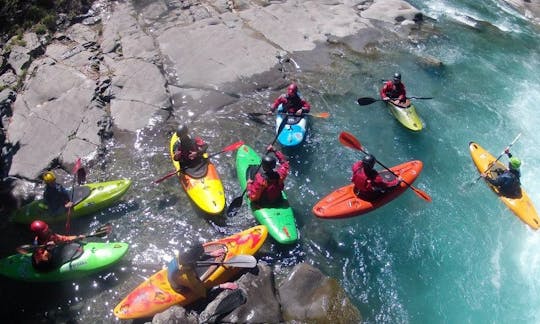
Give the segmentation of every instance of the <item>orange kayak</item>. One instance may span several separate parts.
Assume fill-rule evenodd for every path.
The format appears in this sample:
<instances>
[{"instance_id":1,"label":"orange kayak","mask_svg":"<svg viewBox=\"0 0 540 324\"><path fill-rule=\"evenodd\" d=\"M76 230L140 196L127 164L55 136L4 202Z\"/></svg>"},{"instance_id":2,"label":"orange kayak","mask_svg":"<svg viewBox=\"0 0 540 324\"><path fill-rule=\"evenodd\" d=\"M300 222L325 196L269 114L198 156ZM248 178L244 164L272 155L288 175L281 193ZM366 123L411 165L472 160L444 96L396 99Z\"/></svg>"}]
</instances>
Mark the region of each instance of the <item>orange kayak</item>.
<instances>
[{"instance_id":1,"label":"orange kayak","mask_svg":"<svg viewBox=\"0 0 540 324\"><path fill-rule=\"evenodd\" d=\"M351 183L334 191L322 199L313 207L312 211L317 217L326 219L343 218L358 216L376 209L382 206L396 198L409 188L404 182L398 186L389 190L376 200L372 201L367 201L360 198L354 193L354 184ZM413 160L390 168L394 173L404 179L407 183L412 184L416 179L420 173L423 167L423 163L418 160ZM390 172L383 170L379 175L392 180L394 177Z\"/></svg>"},{"instance_id":2,"label":"orange kayak","mask_svg":"<svg viewBox=\"0 0 540 324\"><path fill-rule=\"evenodd\" d=\"M175 291L170 285L167 276L167 269L162 269L153 275L137 287L114 308L114 315L120 319L132 319L149 317L161 312L174 305L185 306L197 300L197 297L189 291L185 293L181 294ZM259 225L225 238L204 244L205 251L210 252L223 248L226 252L224 257L216 258L218 262L226 261L237 255L245 254L252 255L256 253L264 243L268 233L267 229L264 225ZM226 282L238 273L241 269L222 265L214 265L208 267L199 269L202 273L200 277L206 288L209 289L222 283Z\"/></svg>"},{"instance_id":3,"label":"orange kayak","mask_svg":"<svg viewBox=\"0 0 540 324\"><path fill-rule=\"evenodd\" d=\"M525 223L534 229L538 229L540 226L540 219L534 206L530 198L523 188L521 188L521 197L517 198L511 198L501 195L496 187L486 182L489 186L498 196L509 209ZM480 173L484 173L492 163L488 176L492 177L497 175L496 174L495 170L499 169L506 170L507 168L504 164L499 161L495 162L496 158L478 144L474 142L470 142L469 145L470 153L474 163Z\"/></svg>"}]
</instances>

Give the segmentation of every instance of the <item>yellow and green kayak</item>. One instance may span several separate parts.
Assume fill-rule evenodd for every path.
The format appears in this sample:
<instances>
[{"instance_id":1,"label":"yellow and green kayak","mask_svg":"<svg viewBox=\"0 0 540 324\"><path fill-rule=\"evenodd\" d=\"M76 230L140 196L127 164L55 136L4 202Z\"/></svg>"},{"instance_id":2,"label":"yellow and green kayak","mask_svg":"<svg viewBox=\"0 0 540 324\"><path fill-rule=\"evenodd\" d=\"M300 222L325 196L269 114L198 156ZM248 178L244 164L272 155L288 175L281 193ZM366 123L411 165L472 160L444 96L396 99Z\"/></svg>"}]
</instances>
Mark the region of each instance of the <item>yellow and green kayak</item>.
<instances>
[{"instance_id":1,"label":"yellow and green kayak","mask_svg":"<svg viewBox=\"0 0 540 324\"><path fill-rule=\"evenodd\" d=\"M414 131L418 131L422 130L424 126L422 121L417 113L414 105L413 106L409 99L403 106L396 105L390 101L386 103L392 114L400 123L408 129Z\"/></svg>"},{"instance_id":2,"label":"yellow and green kayak","mask_svg":"<svg viewBox=\"0 0 540 324\"><path fill-rule=\"evenodd\" d=\"M178 174L179 181L187 194L194 203L203 211L212 215L218 215L222 213L225 207L225 199L224 188L214 164L207 159L205 159L205 163L199 167L196 173L180 172ZM181 167L179 162L173 159L174 155L173 148L178 138L175 132L173 134L170 141L170 152L171 160L176 170L179 171Z\"/></svg>"},{"instance_id":3,"label":"yellow and green kayak","mask_svg":"<svg viewBox=\"0 0 540 324\"><path fill-rule=\"evenodd\" d=\"M530 198L523 188L521 188L521 197L515 198L506 197L499 193L498 188L487 182L488 185L498 196L509 209L524 222L532 228L537 230L540 226L540 219L534 206ZM470 142L469 145L470 153L474 163L480 173L484 173L489 167L488 177L497 177L497 170L506 170L507 168L504 164L499 161L496 161L496 158L478 144L474 142Z\"/></svg>"},{"instance_id":4,"label":"yellow and green kayak","mask_svg":"<svg viewBox=\"0 0 540 324\"><path fill-rule=\"evenodd\" d=\"M71 218L76 218L89 215L110 206L119 200L124 195L131 185L131 180L127 179L120 179L111 181L95 183L91 183L75 187L73 195L74 206L71 214ZM14 222L22 224L29 224L37 218L50 223L65 221L68 213L50 214L47 205L40 199L32 202L15 211L12 216Z\"/></svg>"}]
</instances>

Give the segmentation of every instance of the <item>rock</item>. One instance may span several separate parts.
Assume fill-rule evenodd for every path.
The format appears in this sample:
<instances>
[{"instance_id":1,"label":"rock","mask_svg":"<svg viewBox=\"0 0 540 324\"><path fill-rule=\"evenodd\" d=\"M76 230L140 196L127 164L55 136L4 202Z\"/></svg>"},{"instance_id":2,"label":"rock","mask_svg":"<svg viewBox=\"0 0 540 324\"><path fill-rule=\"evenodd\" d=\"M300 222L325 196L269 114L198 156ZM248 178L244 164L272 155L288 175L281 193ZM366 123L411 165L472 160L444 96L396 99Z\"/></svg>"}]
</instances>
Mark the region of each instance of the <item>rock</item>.
<instances>
[{"instance_id":1,"label":"rock","mask_svg":"<svg viewBox=\"0 0 540 324\"><path fill-rule=\"evenodd\" d=\"M186 312L185 308L178 306L172 306L163 312L158 314L154 316L151 323L156 324L170 324L174 323L191 324L198 324L199 322L196 316L192 314Z\"/></svg>"},{"instance_id":2,"label":"rock","mask_svg":"<svg viewBox=\"0 0 540 324\"><path fill-rule=\"evenodd\" d=\"M1 75L0 76L0 88L8 88L6 87L14 88L16 85L18 81L18 77L10 70L9 70Z\"/></svg>"},{"instance_id":3,"label":"rock","mask_svg":"<svg viewBox=\"0 0 540 324\"><path fill-rule=\"evenodd\" d=\"M344 291L339 285L337 281L324 275L317 269L305 263L297 264L284 282L278 288L284 321L296 321L312 323L360 323L362 319L360 312L351 302Z\"/></svg>"},{"instance_id":4,"label":"rock","mask_svg":"<svg viewBox=\"0 0 540 324\"><path fill-rule=\"evenodd\" d=\"M30 202L35 199L35 184L21 179L10 177L11 178L6 178L0 181L0 215L9 215L13 211Z\"/></svg>"},{"instance_id":5,"label":"rock","mask_svg":"<svg viewBox=\"0 0 540 324\"><path fill-rule=\"evenodd\" d=\"M28 53L27 48L20 46L13 46L10 53L8 58L8 62L17 76L23 76L24 72L28 67L31 61L31 57Z\"/></svg>"},{"instance_id":6,"label":"rock","mask_svg":"<svg viewBox=\"0 0 540 324\"><path fill-rule=\"evenodd\" d=\"M246 273L237 281L239 288L245 292L246 298L246 303L242 305L220 320L223 322L238 323L277 323L282 322L280 305L276 297L276 293L274 285L274 275L271 268L263 263L260 263L254 272ZM209 314L215 313L207 310Z\"/></svg>"},{"instance_id":7,"label":"rock","mask_svg":"<svg viewBox=\"0 0 540 324\"><path fill-rule=\"evenodd\" d=\"M394 25L401 24L405 22L418 21L422 15L420 11L408 3L402 0L375 0L373 4L367 9L362 12L361 16L366 18L383 21Z\"/></svg>"},{"instance_id":8,"label":"rock","mask_svg":"<svg viewBox=\"0 0 540 324\"><path fill-rule=\"evenodd\" d=\"M57 65L44 65L37 69L32 79L28 82L26 91L19 94L14 105L12 121L8 127L8 131L13 142L20 141L21 147L13 159L10 174L17 175L30 179L34 178L53 161L60 158L69 141L75 139L93 93L94 83L72 69ZM83 156L90 154L97 147L87 146L76 149L69 157L71 161L72 155Z\"/></svg>"},{"instance_id":9,"label":"rock","mask_svg":"<svg viewBox=\"0 0 540 324\"><path fill-rule=\"evenodd\" d=\"M514 8L535 23L540 25L540 1L536 0L503 0L508 4Z\"/></svg>"},{"instance_id":10,"label":"rock","mask_svg":"<svg viewBox=\"0 0 540 324\"><path fill-rule=\"evenodd\" d=\"M114 67L115 73L113 77L111 86L114 97L111 101L110 111L115 124L118 128L133 131L145 127L150 121L154 114L160 112L163 108L167 108L171 106L170 100L165 87L166 82L158 67L156 65L137 59L128 59L120 61Z\"/></svg>"}]
</instances>

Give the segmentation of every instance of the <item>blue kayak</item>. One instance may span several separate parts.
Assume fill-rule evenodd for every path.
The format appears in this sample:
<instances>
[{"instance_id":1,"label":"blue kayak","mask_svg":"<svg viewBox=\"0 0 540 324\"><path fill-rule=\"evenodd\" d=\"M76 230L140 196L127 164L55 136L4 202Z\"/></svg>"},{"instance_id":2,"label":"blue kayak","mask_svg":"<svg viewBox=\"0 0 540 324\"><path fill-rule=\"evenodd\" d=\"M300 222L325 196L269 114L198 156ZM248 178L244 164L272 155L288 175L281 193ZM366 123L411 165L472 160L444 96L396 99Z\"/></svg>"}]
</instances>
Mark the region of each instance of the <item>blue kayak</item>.
<instances>
[{"instance_id":1,"label":"blue kayak","mask_svg":"<svg viewBox=\"0 0 540 324\"><path fill-rule=\"evenodd\" d=\"M305 139L307 132L307 120L306 115L298 116L284 113L280 112L282 108L280 104L276 118L276 133L284 119L286 124L282 131L280 133L278 137L278 141L282 146L287 147L291 147L296 146L302 143Z\"/></svg>"}]
</instances>

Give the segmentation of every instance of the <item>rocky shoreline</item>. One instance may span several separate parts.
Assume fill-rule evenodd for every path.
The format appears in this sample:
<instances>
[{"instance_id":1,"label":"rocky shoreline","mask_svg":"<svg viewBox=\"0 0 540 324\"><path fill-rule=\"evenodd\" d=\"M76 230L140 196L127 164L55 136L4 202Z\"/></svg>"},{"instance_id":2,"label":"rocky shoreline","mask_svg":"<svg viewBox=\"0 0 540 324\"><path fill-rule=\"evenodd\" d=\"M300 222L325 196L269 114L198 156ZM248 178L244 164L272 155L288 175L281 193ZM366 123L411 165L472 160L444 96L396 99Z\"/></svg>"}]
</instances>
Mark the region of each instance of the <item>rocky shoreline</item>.
<instances>
[{"instance_id":1,"label":"rocky shoreline","mask_svg":"<svg viewBox=\"0 0 540 324\"><path fill-rule=\"evenodd\" d=\"M25 34L22 40L11 39L3 48L0 74L0 100L2 132L7 137L2 142L2 187L0 193L3 222L8 222L8 212L31 199L40 189L39 176L46 169L64 170L65 177L79 156L90 168L99 164L110 142L122 143L123 139L115 134L129 134L131 143L140 130L170 123L178 124L215 113L234 115L240 113L251 95L262 89L279 90L306 72L324 69L331 57L343 55L342 50L368 54L378 43L399 40L416 42L432 34L435 30L432 23L419 10L402 0L251 1L243 0L231 1L159 0L134 4L124 1L97 1L85 18L51 35ZM268 265L259 265L257 274L247 273L237 281L247 296L247 302L221 319L227 322L271 322L294 321L319 322L361 322L361 315L335 281L307 264L298 264L278 286ZM154 318L155 323L177 320L196 323L200 320L176 306ZM224 292L200 314L200 319L214 311L216 306L229 292ZM428 57L428 64L439 65L443 63ZM525 9L537 5L520 3Z\"/></svg>"}]
</instances>

